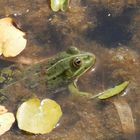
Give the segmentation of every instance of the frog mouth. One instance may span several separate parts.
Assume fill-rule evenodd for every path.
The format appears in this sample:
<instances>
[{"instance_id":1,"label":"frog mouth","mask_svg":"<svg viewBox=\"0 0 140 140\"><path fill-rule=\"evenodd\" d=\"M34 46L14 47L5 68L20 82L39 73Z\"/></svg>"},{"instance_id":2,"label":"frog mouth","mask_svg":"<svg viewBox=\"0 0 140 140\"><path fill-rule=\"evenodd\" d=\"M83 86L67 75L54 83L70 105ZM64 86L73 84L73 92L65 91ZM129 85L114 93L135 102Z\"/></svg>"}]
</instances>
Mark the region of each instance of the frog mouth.
<instances>
[{"instance_id":1,"label":"frog mouth","mask_svg":"<svg viewBox=\"0 0 140 140\"><path fill-rule=\"evenodd\" d=\"M93 64L89 67L85 68L85 71L82 73L89 73L95 70L95 65Z\"/></svg>"}]
</instances>

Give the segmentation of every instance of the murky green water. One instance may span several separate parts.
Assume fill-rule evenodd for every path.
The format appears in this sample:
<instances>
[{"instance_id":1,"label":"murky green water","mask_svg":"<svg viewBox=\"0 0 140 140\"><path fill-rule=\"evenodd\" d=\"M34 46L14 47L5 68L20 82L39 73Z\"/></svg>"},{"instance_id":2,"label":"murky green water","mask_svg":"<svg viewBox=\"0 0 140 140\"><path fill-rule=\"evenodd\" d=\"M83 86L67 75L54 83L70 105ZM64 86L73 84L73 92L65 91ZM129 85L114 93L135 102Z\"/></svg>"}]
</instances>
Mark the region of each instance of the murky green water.
<instances>
[{"instance_id":1,"label":"murky green water","mask_svg":"<svg viewBox=\"0 0 140 140\"><path fill-rule=\"evenodd\" d=\"M139 139L140 133L140 120L139 122L140 113L139 109L140 105L139 99L140 85L139 87L140 79L140 37L139 33L140 29L140 4L137 0L117 1L113 0L108 2L104 1L86 0L71 1L70 9L66 12L62 12L54 13L50 8L47 0L26 0L22 1L14 0L6 0L4 1L0 0L0 17L10 16L14 18L23 30L27 32L28 44L26 50L17 58L15 60L20 58L20 56L34 60L39 60L50 57L72 45L77 46L79 49L91 52L95 54L97 58L95 69L87 73L79 79L78 85L81 90L97 93L115 85L125 80L130 80L131 82L129 87L126 93L102 102L98 100L91 101L78 97L73 98L67 95L67 91L63 91L62 96L58 97L54 97L59 103L61 105L63 112L63 116L60 122L60 126L55 129L50 134L42 135L33 135L20 131L15 124L11 130L2 136L0 138L2 140L68 140L125 140ZM11 87L8 96L11 100L4 104L12 111L16 111L16 107L20 101L20 97L28 95L28 90L21 85L23 84L16 84L15 86ZM43 87L39 87L38 92L46 93ZM1 60L0 63L1 67L6 65L6 62Z\"/></svg>"}]
</instances>

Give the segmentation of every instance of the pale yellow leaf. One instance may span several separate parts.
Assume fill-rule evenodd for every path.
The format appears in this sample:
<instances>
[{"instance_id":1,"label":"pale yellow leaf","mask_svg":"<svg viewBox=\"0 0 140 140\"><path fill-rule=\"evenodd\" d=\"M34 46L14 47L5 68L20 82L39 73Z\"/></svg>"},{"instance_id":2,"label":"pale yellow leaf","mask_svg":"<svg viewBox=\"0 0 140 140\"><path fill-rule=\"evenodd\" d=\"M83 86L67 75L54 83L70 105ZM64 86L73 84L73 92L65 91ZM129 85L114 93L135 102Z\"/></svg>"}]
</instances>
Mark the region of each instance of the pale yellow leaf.
<instances>
[{"instance_id":1,"label":"pale yellow leaf","mask_svg":"<svg viewBox=\"0 0 140 140\"><path fill-rule=\"evenodd\" d=\"M14 117L13 113L6 112L8 113L1 114L0 117L0 135L4 134L6 132L10 129L12 125L15 121L15 117Z\"/></svg>"},{"instance_id":2,"label":"pale yellow leaf","mask_svg":"<svg viewBox=\"0 0 140 140\"><path fill-rule=\"evenodd\" d=\"M41 101L37 98L32 98L22 104L21 105L18 109L16 117L17 117L18 125L18 127L22 130L32 133L37 134L43 134L51 132L58 122L62 114L61 108L60 108L59 104L58 104L54 101L50 99L45 99L40 102Z\"/></svg>"},{"instance_id":3,"label":"pale yellow leaf","mask_svg":"<svg viewBox=\"0 0 140 140\"><path fill-rule=\"evenodd\" d=\"M26 46L27 41L28 40L24 38L25 34L25 33L20 30L13 25L14 21L10 18L2 18L4 19L0 19L0 55L2 55L2 54L6 57L14 57L16 56L23 51Z\"/></svg>"}]
</instances>

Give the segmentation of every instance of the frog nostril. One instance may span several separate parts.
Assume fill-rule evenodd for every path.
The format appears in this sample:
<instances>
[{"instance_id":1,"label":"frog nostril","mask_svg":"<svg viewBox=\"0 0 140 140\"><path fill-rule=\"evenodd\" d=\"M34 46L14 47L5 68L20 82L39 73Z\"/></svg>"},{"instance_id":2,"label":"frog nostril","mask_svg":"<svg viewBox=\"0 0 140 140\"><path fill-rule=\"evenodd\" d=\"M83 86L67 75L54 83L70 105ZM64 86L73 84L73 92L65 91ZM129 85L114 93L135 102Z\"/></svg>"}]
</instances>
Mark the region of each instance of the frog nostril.
<instances>
[{"instance_id":1,"label":"frog nostril","mask_svg":"<svg viewBox=\"0 0 140 140\"><path fill-rule=\"evenodd\" d=\"M93 57L90 55L89 55L87 56L87 60L89 60Z\"/></svg>"},{"instance_id":2,"label":"frog nostril","mask_svg":"<svg viewBox=\"0 0 140 140\"><path fill-rule=\"evenodd\" d=\"M56 77L53 77L53 80L56 80Z\"/></svg>"}]
</instances>

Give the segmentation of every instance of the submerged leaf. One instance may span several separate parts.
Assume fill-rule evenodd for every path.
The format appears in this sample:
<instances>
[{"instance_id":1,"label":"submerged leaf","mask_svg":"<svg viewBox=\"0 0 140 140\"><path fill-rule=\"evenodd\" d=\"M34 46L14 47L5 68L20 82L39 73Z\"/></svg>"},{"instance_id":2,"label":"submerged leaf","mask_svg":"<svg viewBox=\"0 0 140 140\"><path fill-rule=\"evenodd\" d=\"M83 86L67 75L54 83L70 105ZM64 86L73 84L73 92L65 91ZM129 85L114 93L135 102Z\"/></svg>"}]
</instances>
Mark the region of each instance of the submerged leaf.
<instances>
[{"instance_id":1,"label":"submerged leaf","mask_svg":"<svg viewBox=\"0 0 140 140\"><path fill-rule=\"evenodd\" d=\"M106 99L116 95L123 91L128 85L129 83L129 81L126 81L120 84L121 85L116 86L113 88L111 88L101 93L100 92L98 98L101 99Z\"/></svg>"},{"instance_id":2,"label":"submerged leaf","mask_svg":"<svg viewBox=\"0 0 140 140\"><path fill-rule=\"evenodd\" d=\"M14 117L13 113L6 112L8 113L1 114L0 117L0 135L4 134L6 132L10 129L12 125L15 121L15 117Z\"/></svg>"},{"instance_id":3,"label":"submerged leaf","mask_svg":"<svg viewBox=\"0 0 140 140\"><path fill-rule=\"evenodd\" d=\"M131 106L130 108L130 104L126 101L122 99L118 99L120 100L115 100L111 102L115 105L115 106L117 110L119 118L120 118L121 126L123 131L125 135L125 138L128 140L136 140L136 136L135 134L136 130L134 129L136 129L135 122L135 117L133 115L133 111ZM130 134L132 135L127 135Z\"/></svg>"},{"instance_id":4,"label":"submerged leaf","mask_svg":"<svg viewBox=\"0 0 140 140\"><path fill-rule=\"evenodd\" d=\"M50 99L45 99L40 102L41 101L37 98L32 98L22 104L21 105L18 109L16 117L17 117L18 125L18 127L22 130L32 133L36 134L40 134L49 133L55 127L59 120L62 114L62 112L60 106L54 101Z\"/></svg>"},{"instance_id":5,"label":"submerged leaf","mask_svg":"<svg viewBox=\"0 0 140 140\"><path fill-rule=\"evenodd\" d=\"M25 33L20 30L17 28L16 28L15 24L16 24L13 20L12 18L2 18L4 19L0 19L0 55L2 55L2 54L6 57L13 57L18 55L26 46L27 40L24 38L25 34Z\"/></svg>"}]
</instances>

